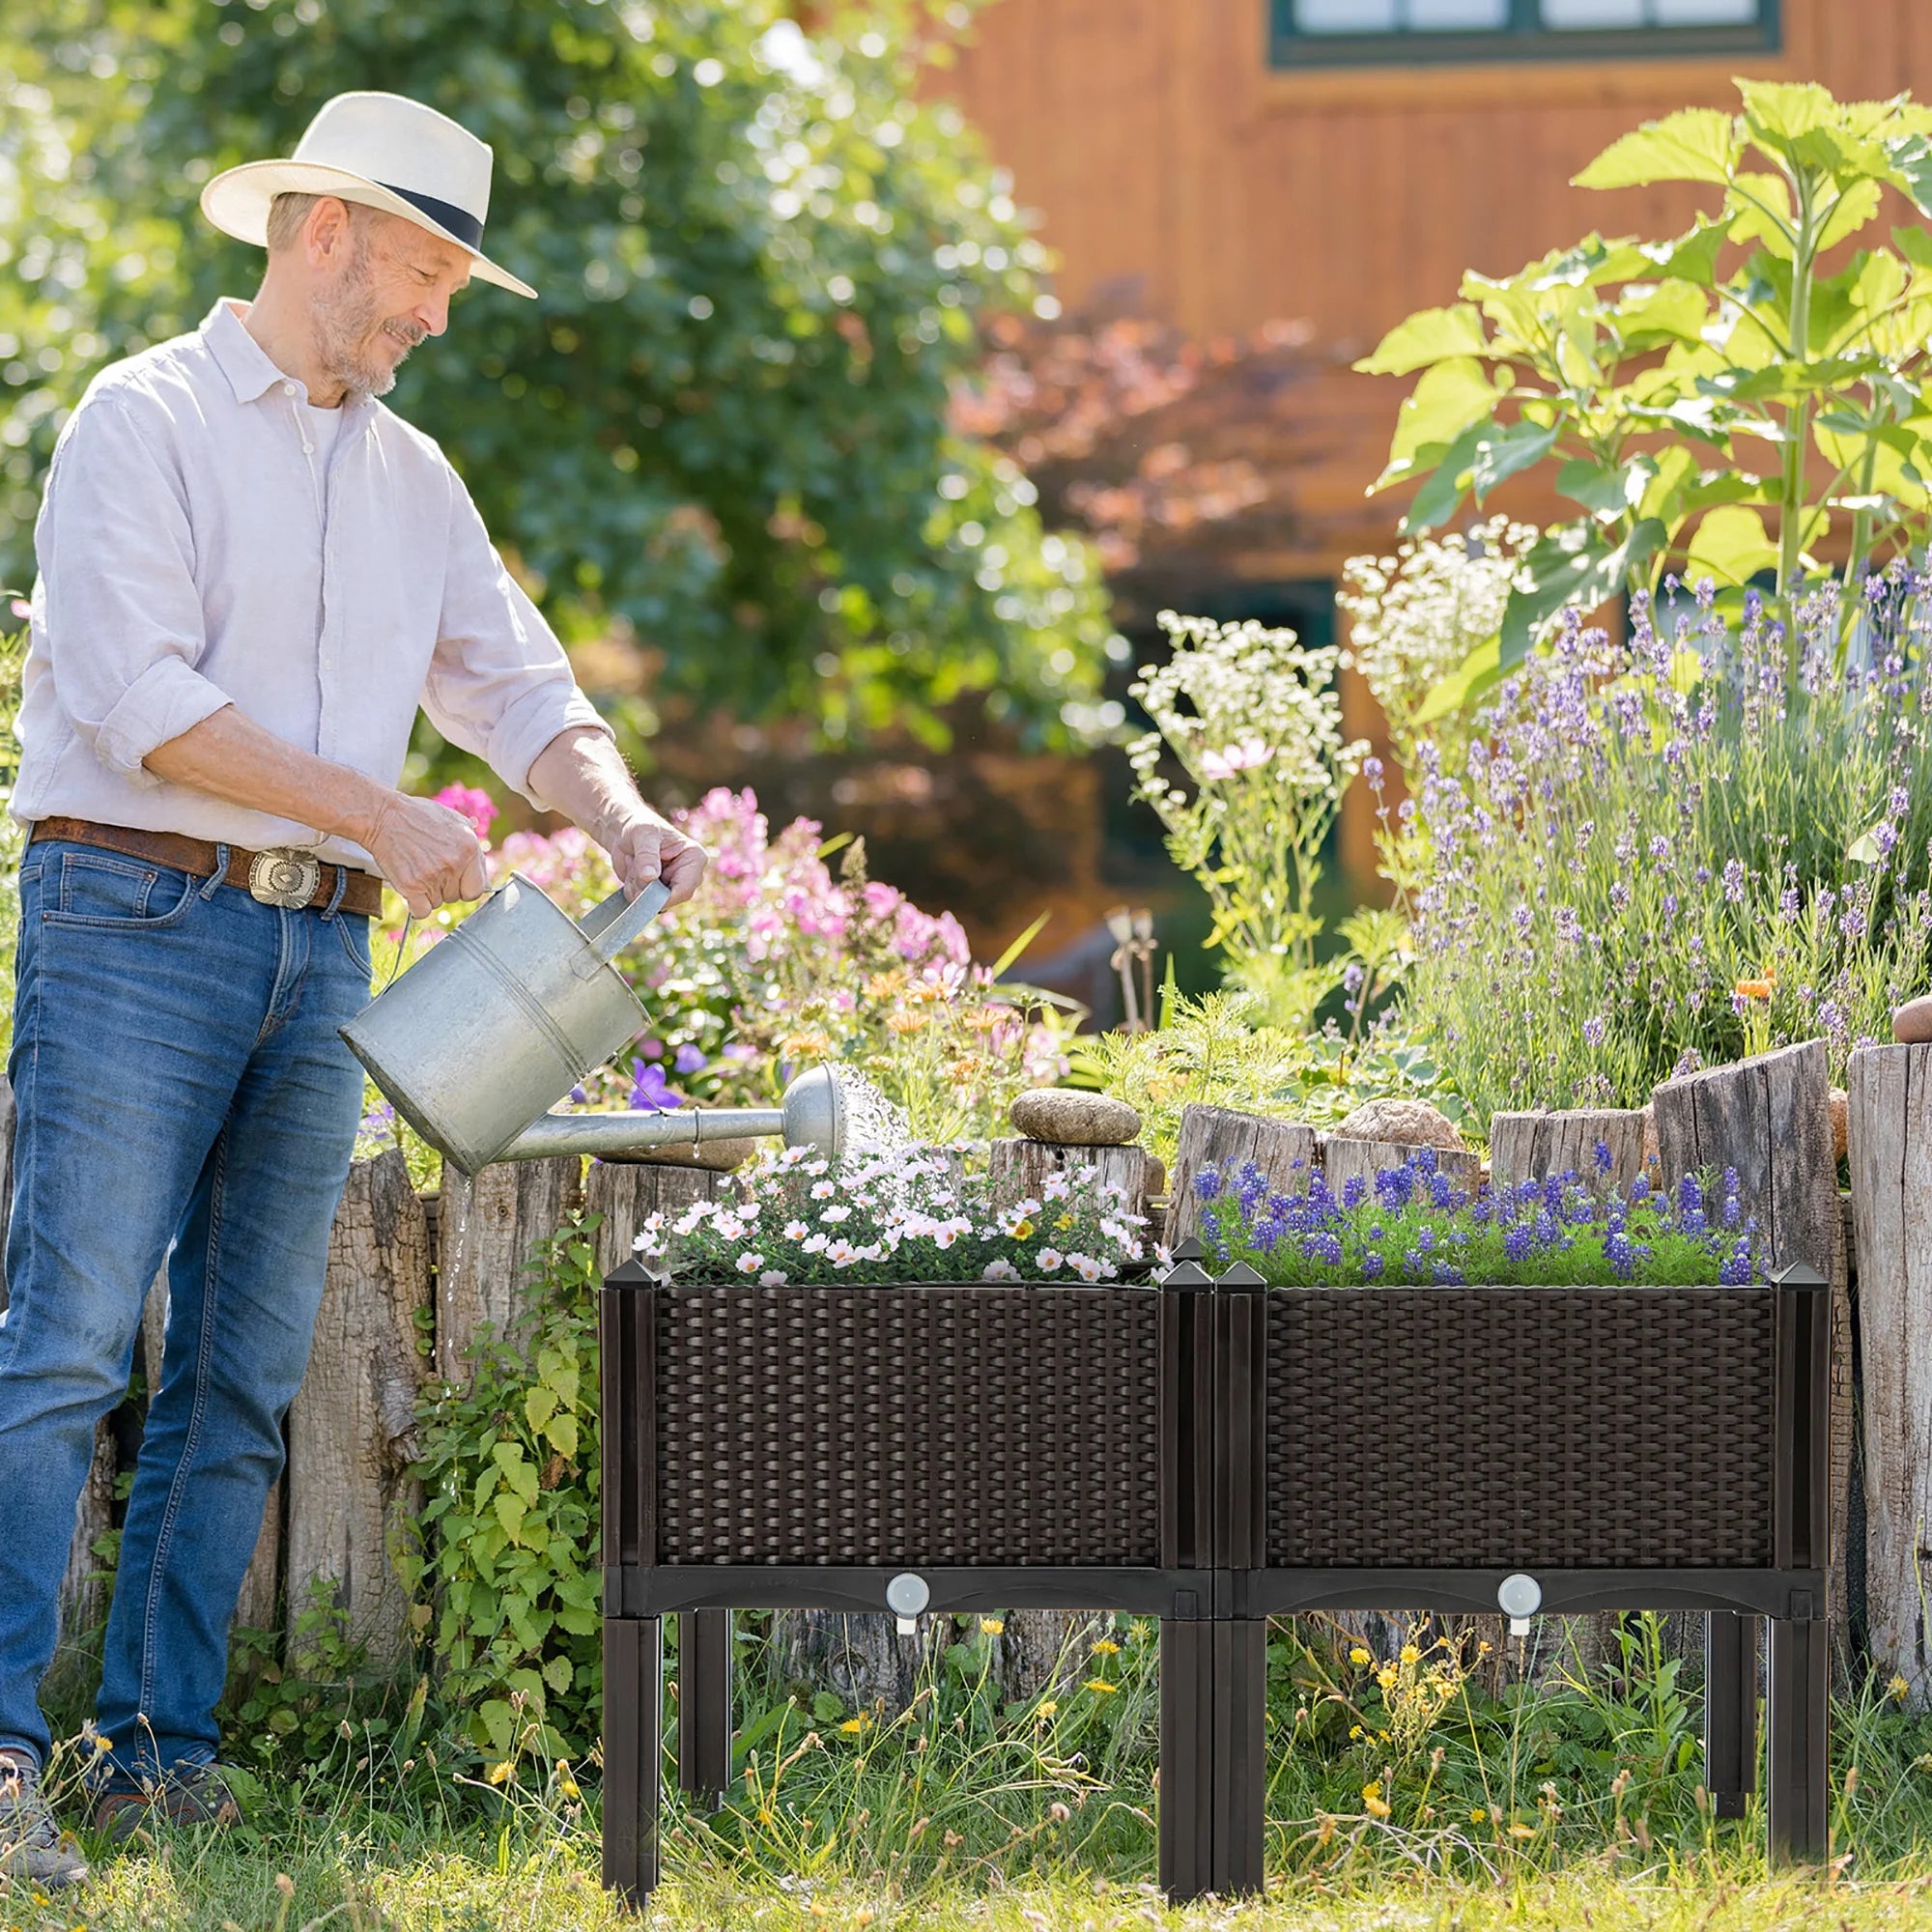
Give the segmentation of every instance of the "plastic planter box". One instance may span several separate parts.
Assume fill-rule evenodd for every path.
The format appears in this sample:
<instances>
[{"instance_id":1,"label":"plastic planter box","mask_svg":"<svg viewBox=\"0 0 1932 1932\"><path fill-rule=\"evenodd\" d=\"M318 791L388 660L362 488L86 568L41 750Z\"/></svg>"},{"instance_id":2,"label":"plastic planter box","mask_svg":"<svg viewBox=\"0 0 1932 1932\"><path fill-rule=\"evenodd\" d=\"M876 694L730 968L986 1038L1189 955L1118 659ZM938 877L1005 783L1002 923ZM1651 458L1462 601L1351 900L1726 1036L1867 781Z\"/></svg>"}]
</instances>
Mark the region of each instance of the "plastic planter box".
<instances>
[{"instance_id":1,"label":"plastic planter box","mask_svg":"<svg viewBox=\"0 0 1932 1932\"><path fill-rule=\"evenodd\" d=\"M661 1286L633 1264L608 1278L603 1300L606 1699L605 1879L636 1900L656 1885L662 1615L681 1612L680 1783L699 1792L728 1783L728 1611L735 1606L969 1611L1020 1607L1117 1608L1161 1618L1161 1881L1177 1899L1261 1887L1265 1617L1315 1608L1495 1610L1507 1577L1549 1611L1691 1607L1712 1615L1706 1780L1722 1812L1740 1811L1752 1783L1756 1616L1772 1618L1770 1827L1775 1849L1810 1858L1824 1852L1829 1302L1809 1269L1747 1289L1363 1288L1268 1292L1244 1268L1216 1280L1185 1261L1154 1287L995 1285Z\"/></svg>"}]
</instances>

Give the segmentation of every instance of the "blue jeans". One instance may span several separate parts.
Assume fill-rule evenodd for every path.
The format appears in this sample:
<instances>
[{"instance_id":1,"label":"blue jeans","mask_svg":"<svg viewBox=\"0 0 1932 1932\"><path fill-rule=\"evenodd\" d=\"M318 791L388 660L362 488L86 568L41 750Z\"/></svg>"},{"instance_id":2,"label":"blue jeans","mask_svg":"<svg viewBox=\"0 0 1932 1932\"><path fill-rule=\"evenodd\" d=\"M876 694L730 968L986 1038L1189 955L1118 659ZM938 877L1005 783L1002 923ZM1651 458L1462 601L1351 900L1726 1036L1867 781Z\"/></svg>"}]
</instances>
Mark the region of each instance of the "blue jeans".
<instances>
[{"instance_id":1,"label":"blue jeans","mask_svg":"<svg viewBox=\"0 0 1932 1932\"><path fill-rule=\"evenodd\" d=\"M303 1375L324 1281L328 1234L351 1160L363 1090L362 1072L336 1032L369 998L368 921L325 909L286 910L258 903L242 890L80 843L34 842L21 865L14 1035L9 1069L17 1110L14 1185L6 1257L10 1302L0 1331L0 1747L24 1748L43 1764L51 1739L36 1694L56 1647L57 1595L99 1420L123 1399L146 1293L166 1259L170 1298L161 1386L153 1394L128 1508L106 1636L98 1719L117 1776L149 1777L213 1758L230 1623L284 1452L281 1424Z\"/></svg>"}]
</instances>

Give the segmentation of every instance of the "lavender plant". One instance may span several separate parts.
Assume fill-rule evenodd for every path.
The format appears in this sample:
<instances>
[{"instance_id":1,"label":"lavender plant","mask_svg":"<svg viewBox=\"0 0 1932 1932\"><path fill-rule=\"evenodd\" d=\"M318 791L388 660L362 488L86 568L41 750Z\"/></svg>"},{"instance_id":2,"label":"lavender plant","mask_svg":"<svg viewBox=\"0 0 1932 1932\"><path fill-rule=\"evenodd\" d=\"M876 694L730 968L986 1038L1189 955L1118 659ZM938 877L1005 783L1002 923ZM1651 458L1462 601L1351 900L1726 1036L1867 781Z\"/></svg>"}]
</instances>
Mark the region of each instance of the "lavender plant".
<instances>
[{"instance_id":1,"label":"lavender plant","mask_svg":"<svg viewBox=\"0 0 1932 1932\"><path fill-rule=\"evenodd\" d=\"M1254 1162L1233 1170L1209 1164L1196 1176L1204 1244L1220 1266L1247 1262L1273 1287L1475 1284L1515 1286L1744 1284L1754 1278L1756 1223L1742 1214L1736 1170L1726 1170L1714 1188L1712 1176L1686 1175L1673 1195L1638 1178L1626 1195L1605 1182L1612 1156L1599 1142L1588 1180L1577 1171L1502 1189L1463 1187L1439 1169L1434 1149L1417 1149L1402 1166L1378 1175L1373 1184L1353 1177L1337 1196L1319 1170L1309 1173L1306 1188L1275 1193Z\"/></svg>"},{"instance_id":2,"label":"lavender plant","mask_svg":"<svg viewBox=\"0 0 1932 1932\"><path fill-rule=\"evenodd\" d=\"M1640 1105L1660 1079L1820 1035L1839 1074L1853 1046L1888 1037L1890 1007L1924 987L1932 917L1932 684L1926 673L1932 579L1898 564L1867 582L1849 625L1833 584L1801 602L1791 634L1751 595L1735 629L1712 607L1708 582L1681 624L1658 623L1642 596L1634 600L1626 642L1569 619L1551 645L1498 687L1460 773L1423 748L1420 792L1403 806L1395 842L1418 862L1407 894L1416 956L1406 979L1407 1025L1433 1042L1445 1078L1479 1113L1533 1105ZM1834 655L1848 628L1859 648L1840 671Z\"/></svg>"},{"instance_id":3,"label":"lavender plant","mask_svg":"<svg viewBox=\"0 0 1932 1932\"><path fill-rule=\"evenodd\" d=\"M966 1169L969 1143L949 1148L922 1145L833 1163L804 1148L765 1151L746 1173L734 1198L697 1204L675 1217L660 1213L647 1217L635 1246L646 1264L674 1278L777 1286L835 1282L1106 1281L1147 1255L1140 1232L1147 1224L1089 1162L1046 1179L1037 1197L1007 1199L984 1169Z\"/></svg>"}]
</instances>

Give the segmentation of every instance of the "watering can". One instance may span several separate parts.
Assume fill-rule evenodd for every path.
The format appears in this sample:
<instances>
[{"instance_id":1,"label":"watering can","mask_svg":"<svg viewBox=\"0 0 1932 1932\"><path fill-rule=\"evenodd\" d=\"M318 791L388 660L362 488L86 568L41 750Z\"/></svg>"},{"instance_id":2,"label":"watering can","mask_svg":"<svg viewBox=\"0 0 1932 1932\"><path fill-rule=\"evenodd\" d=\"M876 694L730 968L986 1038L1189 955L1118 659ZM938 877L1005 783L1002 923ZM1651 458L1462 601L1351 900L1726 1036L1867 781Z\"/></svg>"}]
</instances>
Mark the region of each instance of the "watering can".
<instances>
[{"instance_id":1,"label":"watering can","mask_svg":"<svg viewBox=\"0 0 1932 1932\"><path fill-rule=\"evenodd\" d=\"M570 1154L622 1155L659 1148L755 1135L782 1134L789 1145L811 1145L835 1159L843 1150L845 1123L843 1095L830 1068L815 1068L790 1083L779 1108L559 1114L547 1111L635 1037L648 1015L612 961L665 905L669 888L657 881L628 902L621 888L576 923L529 879L515 874L339 1031L402 1118L467 1176L495 1161Z\"/></svg>"}]
</instances>

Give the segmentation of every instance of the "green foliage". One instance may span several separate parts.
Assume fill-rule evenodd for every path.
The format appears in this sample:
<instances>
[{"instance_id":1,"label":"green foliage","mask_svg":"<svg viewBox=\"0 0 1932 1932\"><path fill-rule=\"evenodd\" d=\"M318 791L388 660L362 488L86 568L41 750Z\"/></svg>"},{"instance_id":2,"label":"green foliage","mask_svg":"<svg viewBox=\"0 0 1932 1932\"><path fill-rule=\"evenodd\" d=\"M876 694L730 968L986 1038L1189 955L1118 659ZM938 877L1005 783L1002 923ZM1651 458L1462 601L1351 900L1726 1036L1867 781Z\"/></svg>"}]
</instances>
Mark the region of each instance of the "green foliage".
<instances>
[{"instance_id":1,"label":"green foliage","mask_svg":"<svg viewBox=\"0 0 1932 1932\"><path fill-rule=\"evenodd\" d=\"M418 351L398 389L403 412L442 442L567 638L617 623L665 656L662 689L696 704L817 717L834 739L902 721L942 743L945 707L974 694L1049 740L1092 706L1109 633L1099 582L1080 542L1042 535L1032 486L1009 458L947 431L948 385L977 362L979 313L1032 304L1045 258L953 108L923 99L922 7L897 8L807 41L779 0L419 0L400 9L382 0L51 0L0 21L0 571L24 576L35 499L55 435L93 369L197 323L217 295L252 289L263 257L208 229L194 209L199 187L217 168L288 153L322 100L342 90L381 85L442 108L492 144L497 159L488 246L542 293L537 303L480 287L459 300L449 337Z\"/></svg>"},{"instance_id":2,"label":"green foliage","mask_svg":"<svg viewBox=\"0 0 1932 1932\"><path fill-rule=\"evenodd\" d=\"M517 1330L507 1339L485 1333L470 1350L471 1379L434 1385L419 1406L421 1453L414 1471L426 1488L420 1539L401 1552L404 1578L412 1593L428 1592L425 1619L439 1673L439 1694L473 1747L503 1762L533 1746L548 1756L580 1757L597 1738L601 1693L597 1291L592 1216L569 1224L536 1251Z\"/></svg>"},{"instance_id":3,"label":"green foliage","mask_svg":"<svg viewBox=\"0 0 1932 1932\"><path fill-rule=\"evenodd\" d=\"M1333 1028L1305 1032L1256 1024L1252 997L1238 992L1190 997L1174 988L1171 962L1157 1029L1079 1037L1069 1050L1075 1079L1127 1101L1142 1115L1142 1143L1173 1171L1183 1107L1196 1102L1330 1128L1364 1100L1377 1097L1429 1097L1454 1118L1462 1109L1456 1094L1437 1092L1437 1065L1426 1047L1388 1019L1353 1038ZM1378 975L1370 984L1369 1000L1387 989L1388 980ZM1368 915L1382 932L1388 929L1387 915Z\"/></svg>"},{"instance_id":4,"label":"green foliage","mask_svg":"<svg viewBox=\"0 0 1932 1932\"><path fill-rule=\"evenodd\" d=\"M1906 101L1837 103L1823 87L1742 81L1743 112L1686 109L1622 137L1577 178L1583 187L1615 188L1684 180L1722 188L1720 208L1676 238L1653 243L1590 236L1502 279L1466 274L1459 305L1411 315L1358 368L1420 378L1402 410L1381 485L1417 484L1406 528L1435 529L1518 471L1555 464L1555 487L1584 513L1548 533L1528 556L1501 622L1499 658L1482 683L1519 663L1548 619L1565 606L1589 610L1621 590L1656 589L1670 570L1736 595L1758 573L1775 569L1780 599L1828 571L1819 559L1829 539L1843 555L1842 584L1856 587L1869 568L1922 545L1932 526L1932 407L1924 388L1926 343L1932 325L1932 243L1918 226L1892 230L1891 246L1862 244L1827 269L1895 195L1919 216L1932 213L1932 110Z\"/></svg>"}]
</instances>

